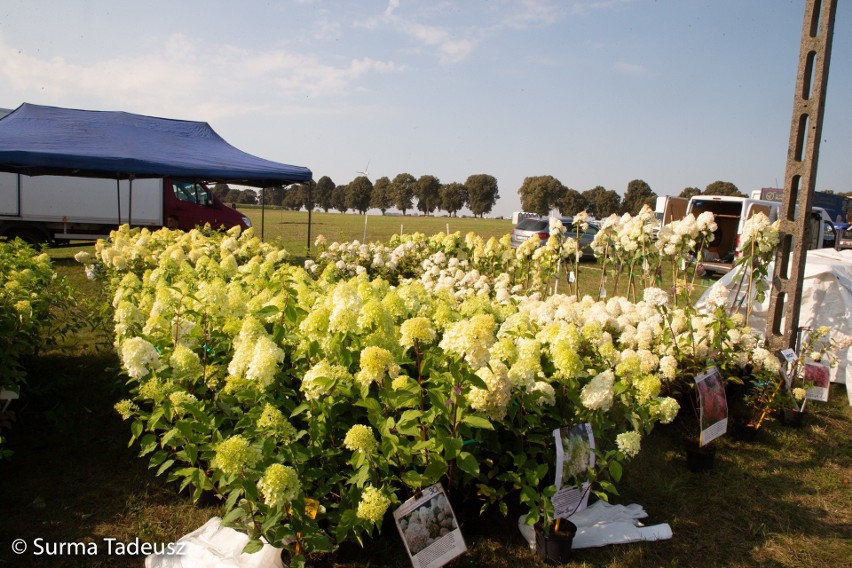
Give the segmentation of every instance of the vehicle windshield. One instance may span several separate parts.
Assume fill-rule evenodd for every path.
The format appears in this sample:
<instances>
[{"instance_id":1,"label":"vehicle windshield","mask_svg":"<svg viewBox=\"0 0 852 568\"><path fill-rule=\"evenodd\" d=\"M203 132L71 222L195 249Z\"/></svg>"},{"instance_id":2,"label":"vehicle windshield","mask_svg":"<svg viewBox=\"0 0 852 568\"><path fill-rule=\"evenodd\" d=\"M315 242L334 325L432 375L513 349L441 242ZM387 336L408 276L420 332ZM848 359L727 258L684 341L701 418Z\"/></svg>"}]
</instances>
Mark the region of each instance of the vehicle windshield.
<instances>
[{"instance_id":1,"label":"vehicle windshield","mask_svg":"<svg viewBox=\"0 0 852 568\"><path fill-rule=\"evenodd\" d=\"M694 200L692 212L696 217L701 213L705 211L712 211L716 217L739 217L742 213L742 201L725 201L709 199Z\"/></svg>"},{"instance_id":2,"label":"vehicle windshield","mask_svg":"<svg viewBox=\"0 0 852 568\"><path fill-rule=\"evenodd\" d=\"M528 218L520 221L516 226L516 229L520 230L531 231L536 231L549 230L549 220L545 220Z\"/></svg>"},{"instance_id":3,"label":"vehicle windshield","mask_svg":"<svg viewBox=\"0 0 852 568\"><path fill-rule=\"evenodd\" d=\"M177 181L173 180L172 183L174 193L177 199L181 201L193 203L206 206L211 204L211 197L204 184L195 182Z\"/></svg>"}]
</instances>

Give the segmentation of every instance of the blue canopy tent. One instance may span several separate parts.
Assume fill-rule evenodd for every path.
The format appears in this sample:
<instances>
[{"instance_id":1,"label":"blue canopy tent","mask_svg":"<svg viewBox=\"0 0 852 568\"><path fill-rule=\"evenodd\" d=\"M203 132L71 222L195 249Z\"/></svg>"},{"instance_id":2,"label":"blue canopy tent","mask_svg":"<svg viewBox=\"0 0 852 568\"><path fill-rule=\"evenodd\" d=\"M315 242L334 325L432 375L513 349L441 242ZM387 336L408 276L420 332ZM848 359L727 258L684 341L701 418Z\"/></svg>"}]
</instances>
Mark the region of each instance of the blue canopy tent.
<instances>
[{"instance_id":1,"label":"blue canopy tent","mask_svg":"<svg viewBox=\"0 0 852 568\"><path fill-rule=\"evenodd\" d=\"M122 179L169 177L247 185L258 187L279 186L312 180L312 172L307 168L270 161L244 152L230 145L205 122L168 119L115 111L93 111L24 104L0 119L0 171L30 175L60 175Z\"/></svg>"},{"instance_id":2,"label":"blue canopy tent","mask_svg":"<svg viewBox=\"0 0 852 568\"><path fill-rule=\"evenodd\" d=\"M176 177L235 183L259 187L284 185L311 180L312 172L307 168L270 161L244 152L230 145L205 122L184 121L111 111L92 111L43 106L25 103L0 120L0 170L28 175L64 175L113 178Z\"/></svg>"}]
</instances>

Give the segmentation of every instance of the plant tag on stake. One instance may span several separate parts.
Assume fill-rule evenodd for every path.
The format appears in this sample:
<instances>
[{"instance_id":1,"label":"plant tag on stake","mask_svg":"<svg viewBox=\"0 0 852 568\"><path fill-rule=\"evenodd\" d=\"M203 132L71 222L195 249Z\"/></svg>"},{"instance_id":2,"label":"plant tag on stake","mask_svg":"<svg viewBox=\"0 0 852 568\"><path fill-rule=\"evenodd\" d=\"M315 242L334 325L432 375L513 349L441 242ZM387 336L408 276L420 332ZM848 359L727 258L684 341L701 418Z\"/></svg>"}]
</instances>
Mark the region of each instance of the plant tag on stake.
<instances>
[{"instance_id":1,"label":"plant tag on stake","mask_svg":"<svg viewBox=\"0 0 852 568\"><path fill-rule=\"evenodd\" d=\"M569 272L568 278L568 282L571 283L575 282L575 274L573 270Z\"/></svg>"},{"instance_id":2,"label":"plant tag on stake","mask_svg":"<svg viewBox=\"0 0 852 568\"><path fill-rule=\"evenodd\" d=\"M793 375L796 368L795 363L798 357L793 349L789 348L780 351L779 354L787 364L781 367L781 373L785 381L786 386L788 390L792 390Z\"/></svg>"},{"instance_id":3,"label":"plant tag on stake","mask_svg":"<svg viewBox=\"0 0 852 568\"><path fill-rule=\"evenodd\" d=\"M790 348L781 350L780 352L783 358L789 363L793 363L797 360L797 356L794 350Z\"/></svg>"}]
</instances>

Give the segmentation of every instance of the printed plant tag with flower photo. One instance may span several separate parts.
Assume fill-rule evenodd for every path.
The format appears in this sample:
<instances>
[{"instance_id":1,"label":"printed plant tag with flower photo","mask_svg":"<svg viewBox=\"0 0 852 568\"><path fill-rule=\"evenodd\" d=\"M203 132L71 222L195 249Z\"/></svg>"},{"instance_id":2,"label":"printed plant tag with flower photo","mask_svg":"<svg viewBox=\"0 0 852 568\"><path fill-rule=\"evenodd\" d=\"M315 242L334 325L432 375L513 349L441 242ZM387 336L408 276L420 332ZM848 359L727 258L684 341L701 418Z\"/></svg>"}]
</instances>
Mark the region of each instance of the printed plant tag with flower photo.
<instances>
[{"instance_id":1,"label":"printed plant tag with flower photo","mask_svg":"<svg viewBox=\"0 0 852 568\"><path fill-rule=\"evenodd\" d=\"M412 564L413 568L439 568L467 551L466 545L452 508L441 483L426 488L420 493L404 502L393 514L394 520Z\"/></svg>"},{"instance_id":2,"label":"printed plant tag with flower photo","mask_svg":"<svg viewBox=\"0 0 852 568\"><path fill-rule=\"evenodd\" d=\"M806 396L807 400L813 400L827 402L829 393L830 377L829 366L821 362L806 358L804 368L804 383L808 385Z\"/></svg>"},{"instance_id":3,"label":"printed plant tag with flower photo","mask_svg":"<svg viewBox=\"0 0 852 568\"><path fill-rule=\"evenodd\" d=\"M585 423L580 425L562 427L554 430L556 453L556 476L555 485L557 490L552 499L554 510L554 518L566 518L578 511L586 508L589 495L589 482L583 482L581 490L573 482L576 477L584 474L588 468L595 468L595 441L591 424Z\"/></svg>"},{"instance_id":4,"label":"printed plant tag with flower photo","mask_svg":"<svg viewBox=\"0 0 852 568\"><path fill-rule=\"evenodd\" d=\"M699 444L703 446L726 433L728 418L728 411L726 395L721 375L717 367L712 367L706 372L694 378L699 398L700 416L700 426L701 430Z\"/></svg>"}]
</instances>

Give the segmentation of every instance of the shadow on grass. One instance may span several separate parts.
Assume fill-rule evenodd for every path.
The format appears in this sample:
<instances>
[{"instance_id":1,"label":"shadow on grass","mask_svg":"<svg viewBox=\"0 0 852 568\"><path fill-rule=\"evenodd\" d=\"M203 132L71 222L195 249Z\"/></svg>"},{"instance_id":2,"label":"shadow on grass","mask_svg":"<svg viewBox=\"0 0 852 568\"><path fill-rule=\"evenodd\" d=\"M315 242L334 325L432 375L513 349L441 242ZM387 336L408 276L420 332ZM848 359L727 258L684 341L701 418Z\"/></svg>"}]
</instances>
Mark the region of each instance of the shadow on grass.
<instances>
[{"instance_id":1,"label":"shadow on grass","mask_svg":"<svg viewBox=\"0 0 852 568\"><path fill-rule=\"evenodd\" d=\"M803 429L792 429L770 420L752 442L733 441L725 437L719 440L715 468L709 473L691 473L687 468L679 429L675 426L658 426L643 442L642 454L626 465L619 496L610 498L614 504L641 503L650 517L642 521L647 525L668 522L673 529L673 539L573 551L574 559L567 567L701 566L770 567L843 565L849 557L852 534L849 487L852 458L847 448L852 447L852 423L843 386L833 386L830 404L813 406ZM479 520L468 518L462 529L470 552L453 563L453 567L486 567L545 566L529 552L517 529L517 510L505 518L491 511ZM386 521L382 537L366 543L364 550L350 544L342 548L331 567L410 566L392 524Z\"/></svg>"},{"instance_id":2,"label":"shadow on grass","mask_svg":"<svg viewBox=\"0 0 852 568\"><path fill-rule=\"evenodd\" d=\"M647 523L669 522L675 535L670 541L638 544L578 554L578 558L595 564L616 561L618 565L692 564L699 559L707 559L707 565L759 566L835 565L840 558L848 558L852 527L849 522L850 423L848 409L836 413L837 405L846 403L843 387L837 386L829 407L813 408L806 427L798 431L770 421L752 442L733 441L725 437L719 440L715 468L707 474L694 474L687 470L678 432L673 427L660 427L646 439L641 455L626 468L619 503L637 502L644 505L650 516ZM811 549L809 554L814 564L797 562L796 543Z\"/></svg>"},{"instance_id":3,"label":"shadow on grass","mask_svg":"<svg viewBox=\"0 0 852 568\"><path fill-rule=\"evenodd\" d=\"M142 556L107 556L107 537L125 543L139 539L144 542L171 542L192 527L198 527L217 511L199 509L147 469L147 459L137 457L135 448L128 448L129 429L111 407L124 396L124 384L117 371L118 363L113 352L88 352L79 356L46 355L31 361L27 367L28 377L19 401L15 401L15 421L8 433L8 447L15 452L11 459L0 463L0 501L3 513L0 517L0 566L141 566ZM67 548L62 555L50 554L58 543L96 543L98 556L69 553L80 549ZM17 557L11 553L11 542L23 538L28 544L29 551Z\"/></svg>"}]
</instances>

